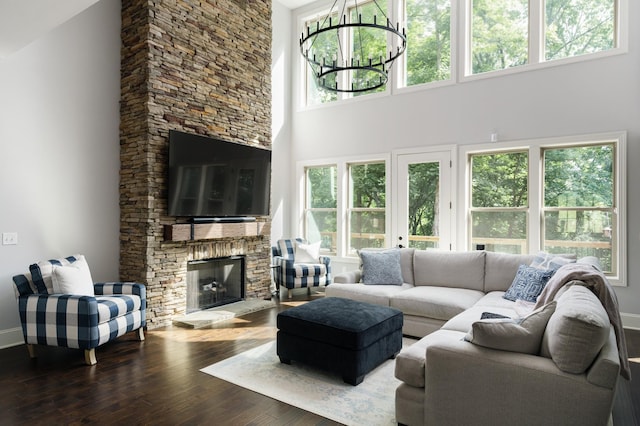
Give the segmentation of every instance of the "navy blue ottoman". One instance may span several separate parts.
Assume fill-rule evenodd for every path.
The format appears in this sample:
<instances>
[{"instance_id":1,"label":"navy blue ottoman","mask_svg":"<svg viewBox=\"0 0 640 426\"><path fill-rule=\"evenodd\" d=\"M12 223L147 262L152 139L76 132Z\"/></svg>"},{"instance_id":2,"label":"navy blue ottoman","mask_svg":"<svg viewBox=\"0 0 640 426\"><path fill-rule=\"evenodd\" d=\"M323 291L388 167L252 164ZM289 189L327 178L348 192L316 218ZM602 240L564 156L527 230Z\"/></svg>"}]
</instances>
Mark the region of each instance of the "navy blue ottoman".
<instances>
[{"instance_id":1,"label":"navy blue ottoman","mask_svg":"<svg viewBox=\"0 0 640 426\"><path fill-rule=\"evenodd\" d=\"M387 359L395 357L402 348L403 313L396 309L335 297L324 297L287 310L277 314L277 353L282 363L290 364L292 360L301 362L341 374L344 381L356 386L363 381L365 375Z\"/></svg>"}]
</instances>

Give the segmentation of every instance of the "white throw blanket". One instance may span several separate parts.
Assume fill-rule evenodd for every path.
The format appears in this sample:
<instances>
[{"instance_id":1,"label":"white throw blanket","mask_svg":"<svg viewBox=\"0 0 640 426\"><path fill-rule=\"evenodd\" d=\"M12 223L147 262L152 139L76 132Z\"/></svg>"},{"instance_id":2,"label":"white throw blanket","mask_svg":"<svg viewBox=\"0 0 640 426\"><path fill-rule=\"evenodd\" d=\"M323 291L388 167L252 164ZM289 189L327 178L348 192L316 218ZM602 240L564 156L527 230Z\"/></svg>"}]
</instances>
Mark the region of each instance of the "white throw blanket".
<instances>
[{"instance_id":1,"label":"white throw blanket","mask_svg":"<svg viewBox=\"0 0 640 426\"><path fill-rule=\"evenodd\" d=\"M549 301L553 300L558 291L565 285L573 281L579 281L580 284L590 289L599 299L608 315L615 332L619 355L621 368L621 375L629 381L631 378L626 341L621 319L616 295L605 276L605 275L593 266L588 264L572 263L560 267L557 271L550 279L538 298L536 304L535 308L545 305Z\"/></svg>"}]
</instances>

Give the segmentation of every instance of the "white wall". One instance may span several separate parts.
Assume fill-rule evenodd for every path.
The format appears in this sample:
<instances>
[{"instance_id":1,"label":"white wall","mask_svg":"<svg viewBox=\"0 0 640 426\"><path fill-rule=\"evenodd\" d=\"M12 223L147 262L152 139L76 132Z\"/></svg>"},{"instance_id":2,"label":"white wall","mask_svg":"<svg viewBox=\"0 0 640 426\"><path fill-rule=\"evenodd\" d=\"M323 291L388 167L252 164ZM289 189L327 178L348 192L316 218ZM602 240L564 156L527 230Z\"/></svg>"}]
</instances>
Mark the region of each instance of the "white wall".
<instances>
[{"instance_id":1,"label":"white wall","mask_svg":"<svg viewBox=\"0 0 640 426\"><path fill-rule=\"evenodd\" d=\"M291 162L321 158L388 152L395 149L434 145L487 143L494 128L502 141L551 137L623 130L628 131L628 251L629 255L628 288L616 288L621 310L625 315L625 325L640 327L640 264L636 258L640 248L640 192L634 182L640 182L640 114L640 28L633 23L640 21L640 2L629 1L629 53L594 60L461 83L456 85L373 98L306 110L293 105L292 124L293 148ZM296 28L296 16L305 9L297 9L293 14L292 28ZM299 56L297 42L293 41L292 50ZM298 57L292 63L294 70L298 65Z\"/></svg>"},{"instance_id":2,"label":"white wall","mask_svg":"<svg viewBox=\"0 0 640 426\"><path fill-rule=\"evenodd\" d=\"M118 280L119 236L119 135L120 59L120 1L103 0L28 46L0 61L0 232L18 232L18 245L0 246L0 347L23 342L11 276L28 271L28 265L40 260L82 253L87 257L95 281Z\"/></svg>"},{"instance_id":3,"label":"white wall","mask_svg":"<svg viewBox=\"0 0 640 426\"><path fill-rule=\"evenodd\" d=\"M272 230L271 234L272 244L281 238L290 238L291 211L289 199L290 187L294 169L291 160L291 79L291 11L277 1L272 2L272 24L273 28L272 47L272 170L272 192L271 196L272 214Z\"/></svg>"}]
</instances>

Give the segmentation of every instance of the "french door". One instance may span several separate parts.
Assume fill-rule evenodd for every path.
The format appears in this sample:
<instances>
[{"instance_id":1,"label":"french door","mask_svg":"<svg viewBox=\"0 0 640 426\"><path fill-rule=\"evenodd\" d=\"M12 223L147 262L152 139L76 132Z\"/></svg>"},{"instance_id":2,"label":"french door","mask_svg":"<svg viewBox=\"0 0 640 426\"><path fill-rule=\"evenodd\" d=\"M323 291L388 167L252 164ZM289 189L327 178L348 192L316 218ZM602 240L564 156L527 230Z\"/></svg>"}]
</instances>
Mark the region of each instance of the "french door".
<instances>
[{"instance_id":1,"label":"french door","mask_svg":"<svg viewBox=\"0 0 640 426\"><path fill-rule=\"evenodd\" d=\"M453 215L453 196L452 191L453 185L452 154L451 150L421 153L403 153L395 155L395 179L396 185L392 216L397 219L393 220L392 233L393 245L400 247L410 247L420 249L430 249L451 250L453 239L452 231Z\"/></svg>"}]
</instances>

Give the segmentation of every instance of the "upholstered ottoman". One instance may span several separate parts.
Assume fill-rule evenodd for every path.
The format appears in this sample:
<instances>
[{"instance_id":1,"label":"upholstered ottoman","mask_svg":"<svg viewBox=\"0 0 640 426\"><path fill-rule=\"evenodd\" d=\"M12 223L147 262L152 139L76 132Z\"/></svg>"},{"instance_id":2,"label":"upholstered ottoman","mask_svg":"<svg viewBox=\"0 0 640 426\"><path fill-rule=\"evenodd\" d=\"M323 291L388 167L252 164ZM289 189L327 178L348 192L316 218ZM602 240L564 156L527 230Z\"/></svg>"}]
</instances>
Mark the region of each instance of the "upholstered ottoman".
<instances>
[{"instance_id":1,"label":"upholstered ottoman","mask_svg":"<svg viewBox=\"0 0 640 426\"><path fill-rule=\"evenodd\" d=\"M326 297L286 310L277 315L277 353L282 363L290 364L294 360L339 373L345 382L356 385L362 382L365 375L387 359L392 358L401 351L403 318L402 312L393 308L385 307L342 298Z\"/></svg>"}]
</instances>

